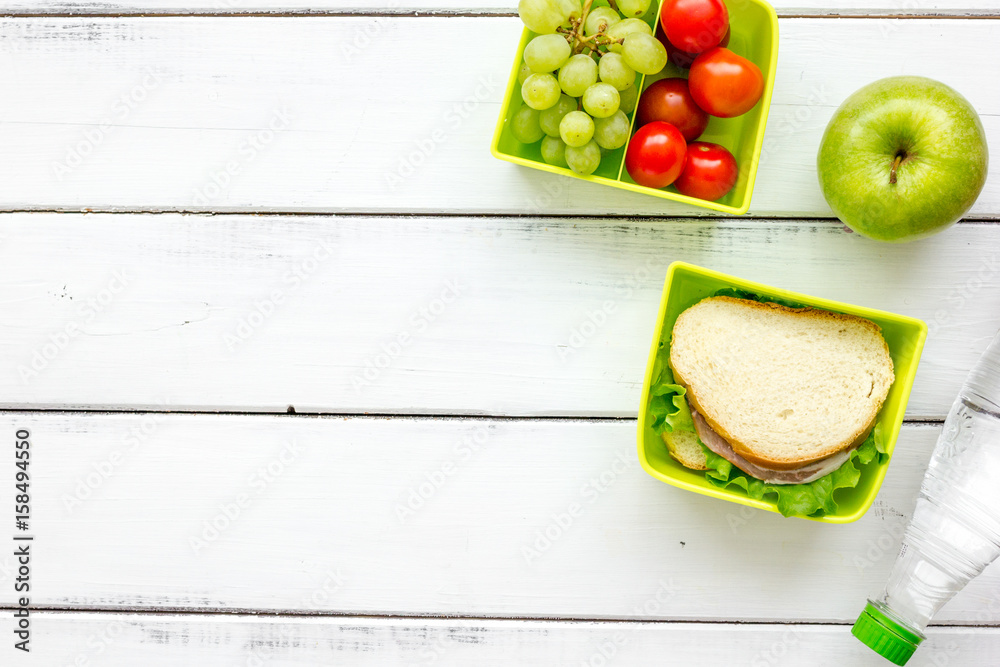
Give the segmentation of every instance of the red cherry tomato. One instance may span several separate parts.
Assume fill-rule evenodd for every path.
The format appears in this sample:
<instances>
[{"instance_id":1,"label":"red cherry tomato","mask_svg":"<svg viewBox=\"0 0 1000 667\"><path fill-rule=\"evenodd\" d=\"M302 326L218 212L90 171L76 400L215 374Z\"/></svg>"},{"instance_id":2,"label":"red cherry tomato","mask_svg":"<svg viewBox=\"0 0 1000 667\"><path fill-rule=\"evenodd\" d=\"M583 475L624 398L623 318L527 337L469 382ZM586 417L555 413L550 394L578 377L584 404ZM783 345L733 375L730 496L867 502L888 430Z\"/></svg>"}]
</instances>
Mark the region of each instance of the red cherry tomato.
<instances>
[{"instance_id":1,"label":"red cherry tomato","mask_svg":"<svg viewBox=\"0 0 1000 667\"><path fill-rule=\"evenodd\" d=\"M654 121L640 128L630 140L624 161L629 174L637 184L653 188L663 188L675 181L684 167L686 151L686 143L680 131L671 124L660 121Z\"/></svg>"},{"instance_id":2,"label":"red cherry tomato","mask_svg":"<svg viewBox=\"0 0 1000 667\"><path fill-rule=\"evenodd\" d=\"M664 31L661 23L657 23L655 35L659 41L663 44L667 51L670 62L676 66L683 69L689 69L696 58L698 54L687 53L678 49L668 40ZM718 46L727 47L730 41L731 35L731 30L727 28L726 34Z\"/></svg>"},{"instance_id":3,"label":"red cherry tomato","mask_svg":"<svg viewBox=\"0 0 1000 667\"><path fill-rule=\"evenodd\" d=\"M738 116L752 109L760 99L764 89L764 80L760 69L752 62L723 47L717 47L703 53L697 57L690 70L688 82L692 97L699 106L711 115L726 118Z\"/></svg>"},{"instance_id":4,"label":"red cherry tomato","mask_svg":"<svg viewBox=\"0 0 1000 667\"><path fill-rule=\"evenodd\" d=\"M699 54L720 44L729 27L729 14L723 0L664 0L661 11L660 20L668 39L678 50L688 53Z\"/></svg>"},{"instance_id":5,"label":"red cherry tomato","mask_svg":"<svg viewBox=\"0 0 1000 667\"><path fill-rule=\"evenodd\" d=\"M727 149L717 144L705 142L694 142L688 145L684 169L674 184L681 194L709 201L718 200L728 193L735 185L738 175L738 168L735 158Z\"/></svg>"},{"instance_id":6,"label":"red cherry tomato","mask_svg":"<svg viewBox=\"0 0 1000 667\"><path fill-rule=\"evenodd\" d=\"M636 111L636 123L640 127L654 121L662 121L674 125L688 142L693 141L703 133L709 122L709 116L694 101L689 90L687 80L680 78L669 78L656 81L641 94Z\"/></svg>"}]
</instances>

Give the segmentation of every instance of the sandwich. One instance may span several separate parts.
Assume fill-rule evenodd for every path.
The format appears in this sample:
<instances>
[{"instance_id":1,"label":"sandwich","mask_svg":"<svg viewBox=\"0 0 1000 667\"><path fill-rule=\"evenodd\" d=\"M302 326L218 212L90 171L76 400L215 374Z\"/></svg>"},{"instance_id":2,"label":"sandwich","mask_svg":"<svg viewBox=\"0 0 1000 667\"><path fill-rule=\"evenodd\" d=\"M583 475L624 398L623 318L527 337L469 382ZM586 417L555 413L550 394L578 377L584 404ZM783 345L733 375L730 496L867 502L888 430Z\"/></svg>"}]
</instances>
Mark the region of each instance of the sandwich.
<instances>
[{"instance_id":1,"label":"sandwich","mask_svg":"<svg viewBox=\"0 0 1000 667\"><path fill-rule=\"evenodd\" d=\"M782 514L815 515L837 511L833 490L856 486L861 473L858 467L885 455L876 421L894 379L893 361L879 327L869 320L855 316L720 294L703 300L681 313L672 329L667 364L652 391L653 428L659 432L671 456L687 468L704 471L709 482L721 486L737 485L757 499L772 493Z\"/></svg>"}]
</instances>

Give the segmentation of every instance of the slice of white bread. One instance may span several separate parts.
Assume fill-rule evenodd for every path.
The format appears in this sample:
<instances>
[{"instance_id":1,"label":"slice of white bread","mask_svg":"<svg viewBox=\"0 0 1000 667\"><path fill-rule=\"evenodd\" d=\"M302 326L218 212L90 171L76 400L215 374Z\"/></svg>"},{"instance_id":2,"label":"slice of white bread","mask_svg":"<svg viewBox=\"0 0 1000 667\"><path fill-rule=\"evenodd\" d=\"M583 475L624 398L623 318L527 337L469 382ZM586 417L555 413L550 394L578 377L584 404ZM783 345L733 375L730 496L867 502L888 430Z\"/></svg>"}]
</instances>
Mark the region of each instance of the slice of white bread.
<instances>
[{"instance_id":1,"label":"slice of white bread","mask_svg":"<svg viewBox=\"0 0 1000 667\"><path fill-rule=\"evenodd\" d=\"M707 470L707 461L696 432L679 430L672 432L663 432L661 436L671 456L686 467L698 470Z\"/></svg>"},{"instance_id":2,"label":"slice of white bread","mask_svg":"<svg viewBox=\"0 0 1000 667\"><path fill-rule=\"evenodd\" d=\"M778 305L728 297L710 297L680 314L673 328L669 362L677 382L688 388L688 398L711 427L731 444L735 452L756 465L776 470L792 470L861 443L867 436L894 380L893 363L879 326L864 318L812 309L793 309Z\"/></svg>"}]
</instances>

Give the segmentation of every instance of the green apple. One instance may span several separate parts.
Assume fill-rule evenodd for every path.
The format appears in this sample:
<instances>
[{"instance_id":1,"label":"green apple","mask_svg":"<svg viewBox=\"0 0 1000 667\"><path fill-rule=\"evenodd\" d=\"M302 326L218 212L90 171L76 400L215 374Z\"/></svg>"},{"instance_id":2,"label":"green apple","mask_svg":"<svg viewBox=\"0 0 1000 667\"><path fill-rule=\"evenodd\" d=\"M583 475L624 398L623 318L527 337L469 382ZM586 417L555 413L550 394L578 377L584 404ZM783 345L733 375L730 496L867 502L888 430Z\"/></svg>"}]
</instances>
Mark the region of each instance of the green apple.
<instances>
[{"instance_id":1,"label":"green apple","mask_svg":"<svg viewBox=\"0 0 1000 667\"><path fill-rule=\"evenodd\" d=\"M972 207L987 178L988 151L984 129L976 112L966 99L947 85L924 77L900 76L882 79L857 90L837 109L822 138L817 161L819 180L825 199L838 217L854 231L871 238L887 241L908 241L934 234L958 221Z\"/></svg>"}]
</instances>

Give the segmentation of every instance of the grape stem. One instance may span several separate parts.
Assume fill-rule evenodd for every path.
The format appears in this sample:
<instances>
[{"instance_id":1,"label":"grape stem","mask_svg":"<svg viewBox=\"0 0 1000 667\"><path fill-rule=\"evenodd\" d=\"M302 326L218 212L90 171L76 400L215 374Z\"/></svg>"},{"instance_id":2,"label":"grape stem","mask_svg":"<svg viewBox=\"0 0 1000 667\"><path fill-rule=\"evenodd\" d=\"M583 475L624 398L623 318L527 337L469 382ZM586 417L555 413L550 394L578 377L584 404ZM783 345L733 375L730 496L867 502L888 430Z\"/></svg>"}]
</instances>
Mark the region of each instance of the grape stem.
<instances>
[{"instance_id":1,"label":"grape stem","mask_svg":"<svg viewBox=\"0 0 1000 667\"><path fill-rule=\"evenodd\" d=\"M607 46L611 44L624 44L624 38L616 40L608 38L602 33L597 33L599 34L594 35L594 41L595 45L600 46ZM604 55L603 53L599 52L599 55Z\"/></svg>"},{"instance_id":2,"label":"grape stem","mask_svg":"<svg viewBox=\"0 0 1000 667\"><path fill-rule=\"evenodd\" d=\"M584 34L585 24L593 5L593 0L587 0L582 8L582 13L579 18L569 19L570 28L558 27L557 32L563 35L571 45L573 54L587 53L586 55L596 55L598 58L605 54L599 48L613 44L623 44L624 39L615 40L608 38L605 32L606 26L594 34L588 36ZM613 0L609 0L613 8L617 9Z\"/></svg>"},{"instance_id":3,"label":"grape stem","mask_svg":"<svg viewBox=\"0 0 1000 667\"><path fill-rule=\"evenodd\" d=\"M583 6L580 19L574 22L570 21L573 26L574 38L573 53L582 53L587 40L583 35L585 23L593 4L593 0L586 0Z\"/></svg>"}]
</instances>

